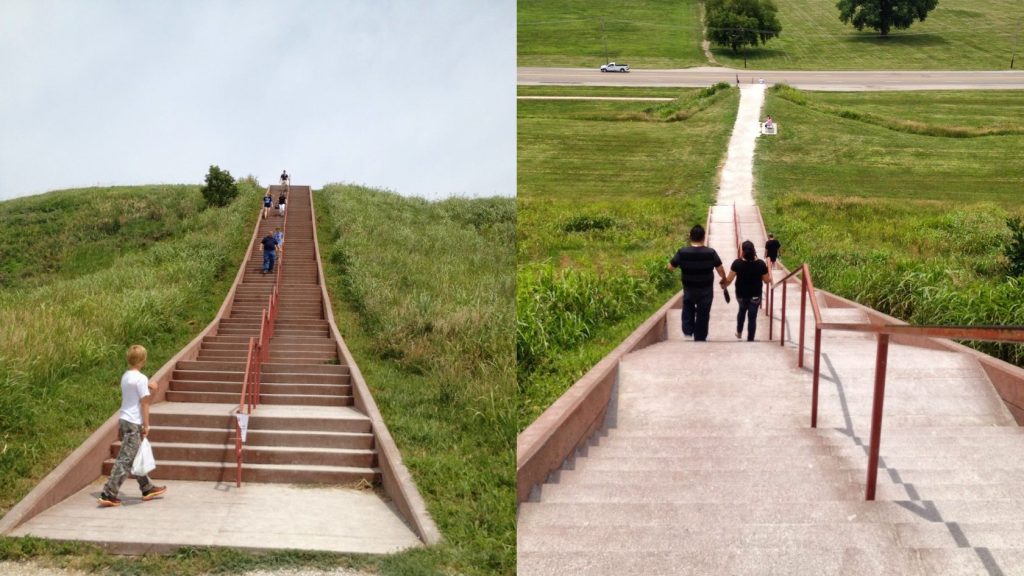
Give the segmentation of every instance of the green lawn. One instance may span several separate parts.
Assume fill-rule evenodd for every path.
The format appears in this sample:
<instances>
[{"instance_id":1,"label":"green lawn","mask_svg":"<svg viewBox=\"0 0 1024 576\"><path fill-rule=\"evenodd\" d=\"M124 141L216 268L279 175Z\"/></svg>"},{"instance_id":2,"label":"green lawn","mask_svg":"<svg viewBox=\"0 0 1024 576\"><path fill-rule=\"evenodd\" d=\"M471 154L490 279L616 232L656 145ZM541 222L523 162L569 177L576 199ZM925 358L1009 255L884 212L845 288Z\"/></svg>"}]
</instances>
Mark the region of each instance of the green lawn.
<instances>
[{"instance_id":1,"label":"green lawn","mask_svg":"<svg viewBox=\"0 0 1024 576\"><path fill-rule=\"evenodd\" d=\"M775 0L782 29L780 36L757 48L734 54L727 48L713 47L712 52L718 65L744 69L744 55L749 69L776 70L1008 70L1016 43L1016 69L1022 69L1024 4L1018 0L942 0L923 22L916 22L907 30L893 30L886 39L871 30L859 31L839 20L834 0ZM605 61L605 42L607 38L609 59L627 63L636 68L679 68L709 65L700 47L703 36L700 19L701 3L696 0L653 0L626 3L603 0L523 0L518 3L518 66L597 67Z\"/></svg>"},{"instance_id":2,"label":"green lawn","mask_svg":"<svg viewBox=\"0 0 1024 576\"><path fill-rule=\"evenodd\" d=\"M757 167L760 191L799 194L941 200L961 204L988 200L1010 207L1020 205L1024 188L1024 162L1017 161L1024 149L1024 91L830 93L808 93L785 89L770 94L764 110L780 123L780 137L759 140ZM933 135L950 132L961 137Z\"/></svg>"},{"instance_id":3,"label":"green lawn","mask_svg":"<svg viewBox=\"0 0 1024 576\"><path fill-rule=\"evenodd\" d=\"M582 67L595 69L605 62L605 39L609 59L644 68L677 68L704 65L707 61L701 49L700 3L696 0L652 0L641 2L617 2L613 0L520 0L517 5L518 66Z\"/></svg>"},{"instance_id":4,"label":"green lawn","mask_svg":"<svg viewBox=\"0 0 1024 576\"><path fill-rule=\"evenodd\" d=\"M723 160L739 97L735 88L703 90L679 89L676 101L665 103L618 101L518 101L517 337L520 398L519 427L525 426L679 287L664 271L664 265L693 223L703 223L715 192L717 166ZM600 94L613 96L633 93L605 87Z\"/></svg>"},{"instance_id":5,"label":"green lawn","mask_svg":"<svg viewBox=\"0 0 1024 576\"><path fill-rule=\"evenodd\" d=\"M1008 278L1003 246L1010 238L1006 218L1024 213L1024 117L1024 92L812 93L782 87L769 92L765 110L780 122L780 136L759 139L756 160L756 188L767 226L781 238L790 268L807 260L819 286L914 323L967 324L1024 324L1024 279ZM1024 362L1024 349L988 346L982 349L1018 363Z\"/></svg>"},{"instance_id":6,"label":"green lawn","mask_svg":"<svg viewBox=\"0 0 1024 576\"><path fill-rule=\"evenodd\" d=\"M1009 68L1015 36L1019 35L1024 12L1024 4L1018 0L941 0L924 22L916 22L907 30L893 30L886 39L873 30L860 31L840 22L834 0L775 0L782 29L781 36L747 53L749 68L767 70L998 70ZM730 49L715 47L713 53L718 63L724 66L744 68L743 53L733 55ZM1015 68L1024 68L1018 44Z\"/></svg>"}]
</instances>

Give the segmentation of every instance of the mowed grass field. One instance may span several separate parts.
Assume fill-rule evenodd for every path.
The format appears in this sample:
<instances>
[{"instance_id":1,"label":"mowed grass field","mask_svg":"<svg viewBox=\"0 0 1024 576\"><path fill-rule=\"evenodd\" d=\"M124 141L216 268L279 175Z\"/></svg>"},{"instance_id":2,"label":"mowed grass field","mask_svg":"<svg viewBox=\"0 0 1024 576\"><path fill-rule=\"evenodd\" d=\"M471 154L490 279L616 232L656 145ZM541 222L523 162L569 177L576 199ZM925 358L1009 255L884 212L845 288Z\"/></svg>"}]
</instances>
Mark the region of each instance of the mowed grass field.
<instances>
[{"instance_id":1,"label":"mowed grass field","mask_svg":"<svg viewBox=\"0 0 1024 576\"><path fill-rule=\"evenodd\" d=\"M757 48L747 51L748 68L763 70L1008 70L1015 40L1020 43L1021 25L1024 16L1024 4L1018 0L942 0L923 22L916 22L906 30L892 30L887 38L872 30L859 31L840 21L834 0L774 0L778 10L778 18L783 28L780 36ZM712 52L720 65L743 69L743 53L733 54L730 49L714 47ZM1022 68L1019 44L1015 68Z\"/></svg>"},{"instance_id":2,"label":"mowed grass field","mask_svg":"<svg viewBox=\"0 0 1024 576\"><path fill-rule=\"evenodd\" d=\"M518 147L516 342L519 374L520 428L524 427L678 288L678 279L663 268L692 225L703 222L715 192L717 167L723 159L736 111L738 91L723 86L710 89L680 89L672 102L532 100L519 100ZM646 91L605 88L604 96L646 95Z\"/></svg>"},{"instance_id":3,"label":"mowed grass field","mask_svg":"<svg viewBox=\"0 0 1024 576\"><path fill-rule=\"evenodd\" d=\"M518 66L574 67L596 68L605 63L605 42L609 59L644 68L676 68L702 65L707 61L701 49L700 1L694 0L652 0L641 2L618 2L611 0L520 0L517 5Z\"/></svg>"},{"instance_id":4,"label":"mowed grass field","mask_svg":"<svg viewBox=\"0 0 1024 576\"><path fill-rule=\"evenodd\" d=\"M778 234L786 252L783 258L791 268L807 260L819 286L917 324L1024 324L1024 280L1008 277L1003 245L1010 239L1006 219L1024 211L1024 115L1024 92L949 92L811 93L781 87L769 91L765 110L781 123L779 137L759 139L756 156L756 188L767 227ZM1024 362L1024 349L988 346L983 349L1018 363Z\"/></svg>"},{"instance_id":5,"label":"mowed grass field","mask_svg":"<svg viewBox=\"0 0 1024 576\"><path fill-rule=\"evenodd\" d=\"M750 70L1008 70L1016 46L1015 69L1021 69L1023 5L1019 0L942 0L923 22L916 22L907 30L892 30L885 39L872 30L859 31L840 20L833 0L775 0L782 29L781 35L762 46L734 54L729 48L711 47L717 65L744 69L744 54ZM618 3L603 0L527 0L518 2L518 66L597 67L605 61L604 42L607 38L609 58L639 68L680 68L710 65L700 48L703 35L700 17L701 3L695 0ZM606 28L602 35L601 20Z\"/></svg>"}]
</instances>

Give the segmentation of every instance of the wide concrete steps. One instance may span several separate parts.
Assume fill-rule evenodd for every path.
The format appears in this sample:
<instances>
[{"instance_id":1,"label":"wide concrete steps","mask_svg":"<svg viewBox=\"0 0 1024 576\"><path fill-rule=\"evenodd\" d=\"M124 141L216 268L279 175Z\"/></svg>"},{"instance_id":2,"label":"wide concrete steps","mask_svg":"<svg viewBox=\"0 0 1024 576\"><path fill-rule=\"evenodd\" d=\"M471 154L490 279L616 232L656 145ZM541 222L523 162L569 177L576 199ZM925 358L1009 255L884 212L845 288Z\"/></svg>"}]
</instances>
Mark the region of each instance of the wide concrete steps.
<instances>
[{"instance_id":1,"label":"wide concrete steps","mask_svg":"<svg viewBox=\"0 0 1024 576\"><path fill-rule=\"evenodd\" d=\"M994 573L1019 574L1019 572L988 572L979 552L973 549L883 548L859 548L851 546L843 549L797 548L748 548L742 553L717 550L671 552L599 551L584 555L574 551L552 552L535 552L519 548L517 555L517 573L521 575L531 574L617 576L625 574L697 576L711 574L751 574L841 576L871 575L876 576L930 576L936 574L980 575ZM1024 560L1024 551L988 548L984 553L986 557L997 557L1005 564L1020 565Z\"/></svg>"},{"instance_id":2,"label":"wide concrete steps","mask_svg":"<svg viewBox=\"0 0 1024 576\"><path fill-rule=\"evenodd\" d=\"M628 354L620 365L617 388L602 429L518 508L518 574L1024 574L1024 431L1018 428L974 359L950 352L891 344L876 501L866 503L867 449L873 398L875 338L850 331L824 333L817 430L810 428L812 350L806 351L806 369L794 366L799 324L799 289L787 293L787 343L766 342L768 318L759 316L756 343L735 340L736 306L714 300L709 343L696 343L681 337L678 312L669 315L669 340ZM823 322L857 324L867 320L859 309L828 308L820 297ZM732 208L713 212L719 238L733 243ZM813 316L807 307L806 347L813 345ZM727 244L718 252L731 262L735 244ZM755 227L741 215L741 236ZM775 335L779 332L777 301Z\"/></svg>"}]
</instances>

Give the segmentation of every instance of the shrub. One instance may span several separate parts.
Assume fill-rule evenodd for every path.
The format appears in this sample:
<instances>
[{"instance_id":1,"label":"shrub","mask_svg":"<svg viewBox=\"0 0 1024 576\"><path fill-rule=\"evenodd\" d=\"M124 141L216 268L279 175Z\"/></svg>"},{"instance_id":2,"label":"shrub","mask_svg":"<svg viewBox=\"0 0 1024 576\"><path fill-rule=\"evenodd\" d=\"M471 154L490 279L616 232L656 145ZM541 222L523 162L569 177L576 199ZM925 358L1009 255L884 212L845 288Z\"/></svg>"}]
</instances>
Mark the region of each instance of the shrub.
<instances>
[{"instance_id":1,"label":"shrub","mask_svg":"<svg viewBox=\"0 0 1024 576\"><path fill-rule=\"evenodd\" d=\"M235 183L235 181L228 170L221 170L217 165L211 165L208 173L205 178L206 185L201 188L202 194L206 201L208 206L220 207L225 206L238 195L238 188Z\"/></svg>"},{"instance_id":2,"label":"shrub","mask_svg":"<svg viewBox=\"0 0 1024 576\"><path fill-rule=\"evenodd\" d=\"M583 215L575 215L568 219L562 228L566 232L584 232L594 230L604 230L615 226L615 221L612 217L604 215L597 215L593 216Z\"/></svg>"},{"instance_id":3,"label":"shrub","mask_svg":"<svg viewBox=\"0 0 1024 576\"><path fill-rule=\"evenodd\" d=\"M1006 223L1010 231L1010 237L1006 242L1003 247L1004 254L1008 262L1010 275L1015 277L1024 275L1024 222L1019 216L1015 216L1008 219Z\"/></svg>"}]
</instances>

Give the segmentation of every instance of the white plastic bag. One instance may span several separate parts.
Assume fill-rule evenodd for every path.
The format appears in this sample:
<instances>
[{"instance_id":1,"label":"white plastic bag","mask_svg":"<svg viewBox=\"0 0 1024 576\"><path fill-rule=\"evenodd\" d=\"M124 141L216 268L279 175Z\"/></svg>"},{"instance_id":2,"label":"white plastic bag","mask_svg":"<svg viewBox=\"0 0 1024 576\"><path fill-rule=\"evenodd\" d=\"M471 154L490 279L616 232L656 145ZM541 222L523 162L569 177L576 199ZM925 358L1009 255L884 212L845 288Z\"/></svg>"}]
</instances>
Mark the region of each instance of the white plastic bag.
<instances>
[{"instance_id":1,"label":"white plastic bag","mask_svg":"<svg viewBox=\"0 0 1024 576\"><path fill-rule=\"evenodd\" d=\"M143 438L136 456L134 460L131 472L133 476L139 477L143 476L147 476L150 472L156 468L155 459L148 438Z\"/></svg>"}]
</instances>

